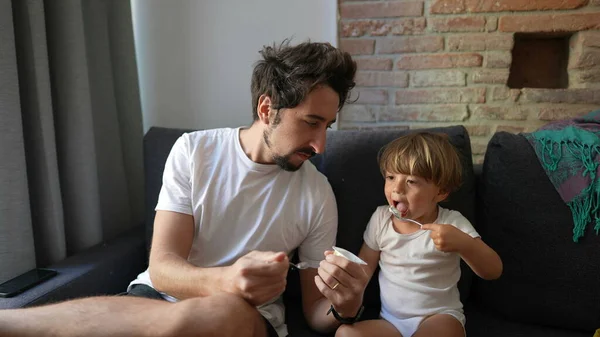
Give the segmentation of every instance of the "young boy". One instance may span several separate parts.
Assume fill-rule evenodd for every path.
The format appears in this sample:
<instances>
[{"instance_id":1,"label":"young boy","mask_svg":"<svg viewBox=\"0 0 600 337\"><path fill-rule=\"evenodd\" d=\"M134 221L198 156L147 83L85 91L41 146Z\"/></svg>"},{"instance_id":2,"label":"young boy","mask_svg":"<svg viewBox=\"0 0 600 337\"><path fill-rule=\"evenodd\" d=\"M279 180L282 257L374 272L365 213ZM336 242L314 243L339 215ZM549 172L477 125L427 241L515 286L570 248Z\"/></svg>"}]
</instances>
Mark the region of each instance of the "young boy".
<instances>
[{"instance_id":1,"label":"young boy","mask_svg":"<svg viewBox=\"0 0 600 337\"><path fill-rule=\"evenodd\" d=\"M381 171L385 178L384 192L389 205L378 207L372 216L364 234L364 243L358 256L367 262L364 270L371 278L378 263L381 269L379 276L381 299L381 319L364 321L349 325L343 325L337 331L336 336L377 336L381 337L442 336L465 336L465 320L457 286L460 275L460 257L464 260L479 277L486 279L497 279L502 273L502 263L497 253L484 243L468 220L457 211L442 208L438 204L460 186L462 169L458 153L445 135L421 132L403 136L389 143L380 154L379 162ZM396 208L401 217L415 220L424 225L396 218L389 210L390 206Z\"/></svg>"}]
</instances>

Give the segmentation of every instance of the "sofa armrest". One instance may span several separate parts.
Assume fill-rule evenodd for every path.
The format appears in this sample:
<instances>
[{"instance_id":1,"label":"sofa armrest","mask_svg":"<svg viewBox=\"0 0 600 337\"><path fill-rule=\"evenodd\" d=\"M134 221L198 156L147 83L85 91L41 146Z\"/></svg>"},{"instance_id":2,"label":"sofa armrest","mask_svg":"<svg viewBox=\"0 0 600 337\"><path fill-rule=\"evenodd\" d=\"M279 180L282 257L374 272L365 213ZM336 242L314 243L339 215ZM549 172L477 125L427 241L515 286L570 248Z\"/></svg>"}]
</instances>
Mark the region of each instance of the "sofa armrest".
<instances>
[{"instance_id":1,"label":"sofa armrest","mask_svg":"<svg viewBox=\"0 0 600 337\"><path fill-rule=\"evenodd\" d=\"M147 253L145 245L145 234L143 226L140 226L108 242L99 244L85 251L70 257L47 268L57 270L58 275L14 297L0 299L0 309L25 307L61 301L80 297L115 294L125 291L128 284L141 272L147 267Z\"/></svg>"}]
</instances>

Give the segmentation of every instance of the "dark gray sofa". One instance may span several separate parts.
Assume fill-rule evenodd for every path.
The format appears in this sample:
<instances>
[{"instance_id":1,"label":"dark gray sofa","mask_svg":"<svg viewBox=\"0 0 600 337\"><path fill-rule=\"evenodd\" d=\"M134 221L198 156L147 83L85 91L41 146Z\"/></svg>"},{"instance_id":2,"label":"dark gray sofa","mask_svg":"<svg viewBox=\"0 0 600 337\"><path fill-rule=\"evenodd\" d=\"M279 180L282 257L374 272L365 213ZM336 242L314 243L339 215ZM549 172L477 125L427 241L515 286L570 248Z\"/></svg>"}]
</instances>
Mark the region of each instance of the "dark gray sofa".
<instances>
[{"instance_id":1,"label":"dark gray sofa","mask_svg":"<svg viewBox=\"0 0 600 337\"><path fill-rule=\"evenodd\" d=\"M97 245L81 253L72 256L54 265L47 267L57 271L58 275L45 282L34 287L12 298L0 298L0 309L19 308L50 303L87 296L106 295L116 294L125 290L130 281L136 277L139 272L147 267L147 255L146 251L144 226L139 226L115 239Z\"/></svg>"},{"instance_id":2,"label":"dark gray sofa","mask_svg":"<svg viewBox=\"0 0 600 337\"><path fill-rule=\"evenodd\" d=\"M600 327L600 237L588 230L585 237L578 244L572 241L572 221L570 212L546 176L532 149L522 136L501 132L495 135L489 144L484 164L474 170L471 160L470 138L463 126L431 129L447 133L462 155L464 168L464 182L460 190L452 194L444 205L460 211L473 222L485 241L499 253L504 263L504 275L497 281L482 281L462 265L463 274L459 284L467 318L467 336L503 337L507 336L550 337L591 337L595 329ZM377 152L383 145L408 131L383 130L379 131L329 131L326 152L312 160L316 167L327 176L336 196L339 212L339 226L337 244L357 253L361 245L363 232L372 213L377 206L384 204L383 183L376 161ZM147 205L154 206L161 184L160 175L170 147L183 130L152 128L145 137ZM285 294L288 328L291 336L321 336L309 329L302 315L297 271L291 271L288 277L288 288ZM366 290L364 318L377 318L380 306L377 280L375 276ZM148 206L146 216L147 223L151 224L155 213ZM151 235L151 226L147 226L147 235Z\"/></svg>"},{"instance_id":3,"label":"dark gray sofa","mask_svg":"<svg viewBox=\"0 0 600 337\"><path fill-rule=\"evenodd\" d=\"M532 149L522 136L499 132L490 141L483 166L473 169L469 136L462 126L433 129L447 134L463 156L464 182L460 190L451 195L445 206L459 210L471 220L486 242L499 253L504 263L504 273L498 281L483 281L474 276L464 264L459 287L466 312L468 336L504 337L509 336L570 337L592 336L594 330L600 327L600 238L589 229L579 244L572 241L572 222L570 212L544 173ZM375 207L384 203L383 182L376 161L377 152L382 145L408 131L385 130L381 131L329 131L325 154L313 158L313 163L328 177L338 201L339 225L337 244L356 253L360 247L364 229ZM108 292L94 281L91 289L79 286L86 283L85 278L73 282L72 292L64 292L59 296L45 296L54 301L63 296L72 297L104 292L112 293L124 290L127 283L145 267L154 217L154 208L160 188L164 163L173 143L186 130L153 128L146 135L144 141L146 196L146 228L144 241L139 232L130 234L131 247L119 246L108 260L115 261L115 253L119 256L118 263L110 263L102 270L110 272L102 279L111 286ZM302 315L297 271L290 271L285 298L290 336L320 336L308 328ZM366 308L363 318L376 318L379 311L379 292L375 276L367 288L364 303ZM93 262L103 255L94 255ZM123 285L117 290L114 285Z\"/></svg>"}]
</instances>

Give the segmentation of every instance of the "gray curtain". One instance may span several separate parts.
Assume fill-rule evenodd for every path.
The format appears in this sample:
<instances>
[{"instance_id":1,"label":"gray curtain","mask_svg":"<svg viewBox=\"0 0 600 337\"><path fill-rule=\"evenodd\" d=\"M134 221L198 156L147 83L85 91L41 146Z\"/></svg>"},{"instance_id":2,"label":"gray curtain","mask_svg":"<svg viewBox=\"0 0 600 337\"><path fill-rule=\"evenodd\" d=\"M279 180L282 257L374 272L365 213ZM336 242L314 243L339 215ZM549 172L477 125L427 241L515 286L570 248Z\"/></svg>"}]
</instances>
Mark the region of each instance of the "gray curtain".
<instances>
[{"instance_id":1,"label":"gray curtain","mask_svg":"<svg viewBox=\"0 0 600 337\"><path fill-rule=\"evenodd\" d=\"M115 237L143 221L142 139L143 132L130 3L126 0L0 0L0 282L36 267L47 266L92 246Z\"/></svg>"}]
</instances>

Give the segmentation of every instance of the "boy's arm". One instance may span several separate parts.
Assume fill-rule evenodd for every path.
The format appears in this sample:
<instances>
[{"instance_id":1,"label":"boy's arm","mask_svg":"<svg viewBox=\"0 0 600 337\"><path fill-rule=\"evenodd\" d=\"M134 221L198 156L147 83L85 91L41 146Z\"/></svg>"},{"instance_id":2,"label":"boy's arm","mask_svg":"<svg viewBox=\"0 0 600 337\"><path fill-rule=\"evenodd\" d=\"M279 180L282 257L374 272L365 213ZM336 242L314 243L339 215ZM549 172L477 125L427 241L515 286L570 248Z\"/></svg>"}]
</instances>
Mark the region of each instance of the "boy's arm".
<instances>
[{"instance_id":1,"label":"boy's arm","mask_svg":"<svg viewBox=\"0 0 600 337\"><path fill-rule=\"evenodd\" d=\"M474 238L453 225L445 224L424 224L421 229L431 231L430 236L437 250L445 252L455 252L459 253L461 257L478 276L486 280L490 280L499 278L502 272L503 267L502 262L498 254L478 237Z\"/></svg>"},{"instance_id":2,"label":"boy's arm","mask_svg":"<svg viewBox=\"0 0 600 337\"><path fill-rule=\"evenodd\" d=\"M380 256L380 251L372 249L364 242L359 253L360 258L368 264L363 267L368 276L369 281L374 273L378 265Z\"/></svg>"},{"instance_id":3,"label":"boy's arm","mask_svg":"<svg viewBox=\"0 0 600 337\"><path fill-rule=\"evenodd\" d=\"M502 273L503 265L499 255L490 247L481 240L481 238L473 238L465 234L466 238L464 247L459 252L462 258L469 266L473 271L476 274L480 277L487 280L491 280L499 278Z\"/></svg>"}]
</instances>

